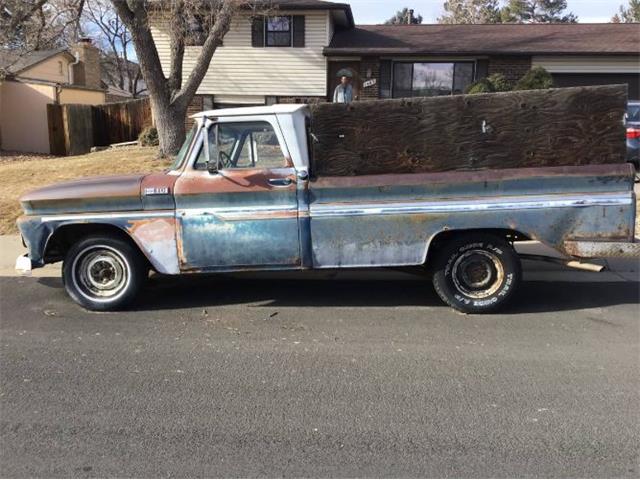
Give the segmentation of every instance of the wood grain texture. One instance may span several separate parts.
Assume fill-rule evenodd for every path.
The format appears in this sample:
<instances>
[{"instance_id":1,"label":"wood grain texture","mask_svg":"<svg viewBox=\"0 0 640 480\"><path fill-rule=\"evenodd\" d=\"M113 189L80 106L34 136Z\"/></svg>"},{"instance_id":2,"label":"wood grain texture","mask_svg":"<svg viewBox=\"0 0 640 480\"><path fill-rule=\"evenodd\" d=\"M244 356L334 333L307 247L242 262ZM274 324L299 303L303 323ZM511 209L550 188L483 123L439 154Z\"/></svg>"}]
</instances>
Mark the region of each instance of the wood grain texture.
<instances>
[{"instance_id":1,"label":"wood grain texture","mask_svg":"<svg viewBox=\"0 0 640 480\"><path fill-rule=\"evenodd\" d=\"M350 176L392 173L421 173L457 170L467 171L492 169L603 164L624 162L626 153L623 119L627 100L627 88L624 84L456 96L383 100L345 104L311 104L311 131L317 139L313 144L312 167L315 176Z\"/></svg>"}]
</instances>

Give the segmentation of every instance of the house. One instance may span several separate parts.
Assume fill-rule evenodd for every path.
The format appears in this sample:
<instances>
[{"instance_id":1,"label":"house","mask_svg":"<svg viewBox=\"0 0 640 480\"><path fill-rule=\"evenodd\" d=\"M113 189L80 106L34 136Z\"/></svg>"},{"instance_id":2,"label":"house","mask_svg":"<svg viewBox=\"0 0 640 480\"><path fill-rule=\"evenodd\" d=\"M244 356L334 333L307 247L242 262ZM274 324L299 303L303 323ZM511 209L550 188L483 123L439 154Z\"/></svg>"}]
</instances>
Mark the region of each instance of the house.
<instances>
[{"instance_id":1,"label":"house","mask_svg":"<svg viewBox=\"0 0 640 480\"><path fill-rule=\"evenodd\" d=\"M628 84L630 99L640 99L640 24L491 24L469 25L365 25L337 32L324 50L328 60L329 73L341 68L351 68L359 81L354 83L360 88L360 98L387 98L431 94L436 95L461 93L473 81L494 73L502 73L512 83L518 80L533 66L542 66L552 74L555 85L560 87L605 84Z\"/></svg>"},{"instance_id":2,"label":"house","mask_svg":"<svg viewBox=\"0 0 640 480\"><path fill-rule=\"evenodd\" d=\"M355 27L349 4L311 0L279 0L277 4L277 16L251 18L249 14L234 20L230 30L224 38L224 44L216 50L208 72L201 84L192 109L196 111L221 106L260 105L287 102L291 103L325 101L327 94L327 59L322 52L330 43L335 31ZM167 72L170 65L170 47L168 26L162 18L151 18L152 32L163 67ZM185 48L184 69L185 79L199 52L198 38Z\"/></svg>"},{"instance_id":3,"label":"house","mask_svg":"<svg viewBox=\"0 0 640 480\"><path fill-rule=\"evenodd\" d=\"M101 85L101 76L98 50L89 39L83 39L70 50L64 49L36 51L21 56L5 51L0 51L0 66L5 76L0 82L0 149L42 153L50 153L47 105L52 103L65 104L82 104L97 105L105 102L105 91Z\"/></svg>"},{"instance_id":4,"label":"house","mask_svg":"<svg viewBox=\"0 0 640 480\"><path fill-rule=\"evenodd\" d=\"M513 83L535 65L541 65L551 72L558 86L628 83L630 98L640 98L640 48L638 24L518 24L470 25L355 25L349 4L317 0L282 0L272 2L278 9L269 17L251 18L249 14L235 20L221 47L216 52L192 105L191 111L230 106L327 101L339 80L337 75L347 69L354 78L354 86L359 100L419 95L460 94L470 83L493 73L502 73ZM163 66L168 71L170 63L169 33L166 24L159 18L151 18L152 31ZM198 53L198 35L186 48L184 76L188 75Z\"/></svg>"}]
</instances>

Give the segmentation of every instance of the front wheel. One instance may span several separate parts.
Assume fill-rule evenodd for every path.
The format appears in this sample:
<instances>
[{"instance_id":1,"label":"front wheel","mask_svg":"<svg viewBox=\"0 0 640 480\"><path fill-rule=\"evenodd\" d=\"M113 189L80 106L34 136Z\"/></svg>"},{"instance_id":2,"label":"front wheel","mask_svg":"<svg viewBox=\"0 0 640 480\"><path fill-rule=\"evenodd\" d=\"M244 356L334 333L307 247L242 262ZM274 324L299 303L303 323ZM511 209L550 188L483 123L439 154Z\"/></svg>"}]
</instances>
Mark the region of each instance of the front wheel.
<instances>
[{"instance_id":1,"label":"front wheel","mask_svg":"<svg viewBox=\"0 0 640 480\"><path fill-rule=\"evenodd\" d=\"M141 255L132 245L121 239L105 236L91 236L81 240L71 247L65 257L62 269L64 284L67 292L73 300L88 309L102 311L120 309L132 301L140 290L148 275L148 267Z\"/></svg>"},{"instance_id":2,"label":"front wheel","mask_svg":"<svg viewBox=\"0 0 640 480\"><path fill-rule=\"evenodd\" d=\"M521 265L517 254L510 244L497 236L486 234L470 234L455 238L436 253L434 264L433 284L436 291L442 300L457 310L466 313L485 313L498 310L510 300L521 280Z\"/></svg>"}]
</instances>

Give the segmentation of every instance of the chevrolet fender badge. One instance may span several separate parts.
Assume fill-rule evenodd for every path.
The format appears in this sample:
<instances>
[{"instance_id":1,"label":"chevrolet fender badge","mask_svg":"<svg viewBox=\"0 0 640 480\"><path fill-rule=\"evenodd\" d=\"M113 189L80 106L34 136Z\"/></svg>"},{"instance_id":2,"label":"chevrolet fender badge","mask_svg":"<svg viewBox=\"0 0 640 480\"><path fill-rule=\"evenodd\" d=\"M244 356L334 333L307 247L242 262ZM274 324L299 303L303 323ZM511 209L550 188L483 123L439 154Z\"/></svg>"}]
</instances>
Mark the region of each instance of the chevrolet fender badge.
<instances>
[{"instance_id":1,"label":"chevrolet fender badge","mask_svg":"<svg viewBox=\"0 0 640 480\"><path fill-rule=\"evenodd\" d=\"M169 188L167 187L149 187L144 189L144 194L147 195L164 195L169 194Z\"/></svg>"}]
</instances>

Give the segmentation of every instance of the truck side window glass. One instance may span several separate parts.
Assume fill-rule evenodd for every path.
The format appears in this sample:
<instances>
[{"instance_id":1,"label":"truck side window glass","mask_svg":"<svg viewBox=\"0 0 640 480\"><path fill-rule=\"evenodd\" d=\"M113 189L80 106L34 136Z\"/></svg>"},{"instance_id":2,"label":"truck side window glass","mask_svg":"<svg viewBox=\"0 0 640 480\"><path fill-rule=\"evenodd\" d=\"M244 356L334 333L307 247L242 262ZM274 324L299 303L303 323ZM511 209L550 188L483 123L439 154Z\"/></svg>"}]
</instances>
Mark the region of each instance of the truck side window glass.
<instances>
[{"instance_id":1,"label":"truck side window glass","mask_svg":"<svg viewBox=\"0 0 640 480\"><path fill-rule=\"evenodd\" d=\"M273 127L267 122L240 122L234 123L219 124L219 133L220 149L227 151L231 159L231 168L277 168L286 166L286 161ZM222 143L225 134L234 137L235 145L230 150L226 149Z\"/></svg>"}]
</instances>

